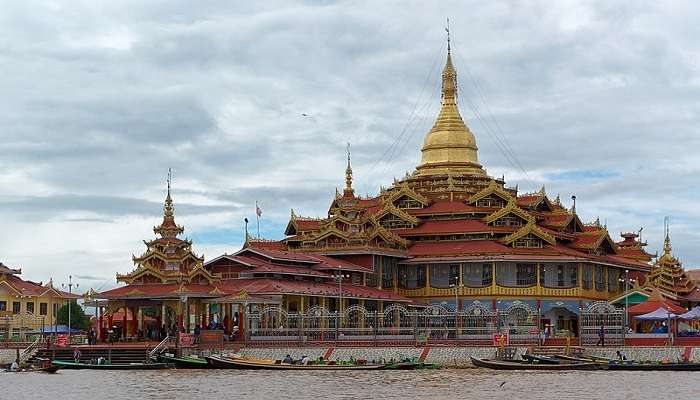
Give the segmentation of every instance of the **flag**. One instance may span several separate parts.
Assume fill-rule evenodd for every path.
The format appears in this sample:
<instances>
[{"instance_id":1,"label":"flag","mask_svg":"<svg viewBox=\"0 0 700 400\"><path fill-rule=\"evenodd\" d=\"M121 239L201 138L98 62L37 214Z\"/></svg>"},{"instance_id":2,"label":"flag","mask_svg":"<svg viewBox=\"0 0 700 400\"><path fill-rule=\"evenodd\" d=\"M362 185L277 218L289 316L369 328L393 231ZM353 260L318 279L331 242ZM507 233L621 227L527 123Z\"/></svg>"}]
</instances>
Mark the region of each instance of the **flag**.
<instances>
[{"instance_id":1,"label":"flag","mask_svg":"<svg viewBox=\"0 0 700 400\"><path fill-rule=\"evenodd\" d=\"M257 202L256 203L256 213L257 217L261 217L262 215L262 211Z\"/></svg>"}]
</instances>

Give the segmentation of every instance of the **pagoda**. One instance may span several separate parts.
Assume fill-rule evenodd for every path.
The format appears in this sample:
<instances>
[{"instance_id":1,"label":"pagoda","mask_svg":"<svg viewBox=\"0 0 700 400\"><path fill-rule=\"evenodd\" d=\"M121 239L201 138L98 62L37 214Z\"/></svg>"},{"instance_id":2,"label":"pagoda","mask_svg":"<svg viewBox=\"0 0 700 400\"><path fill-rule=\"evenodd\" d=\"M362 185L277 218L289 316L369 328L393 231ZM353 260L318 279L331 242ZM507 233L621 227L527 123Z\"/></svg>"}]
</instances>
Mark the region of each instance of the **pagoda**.
<instances>
[{"instance_id":1,"label":"pagoda","mask_svg":"<svg viewBox=\"0 0 700 400\"><path fill-rule=\"evenodd\" d=\"M696 291L696 286L687 276L680 261L672 255L671 245L669 235L667 234L664 242L663 253L654 264L646 278L648 286L657 288L664 293L671 294L676 299L681 299Z\"/></svg>"},{"instance_id":2,"label":"pagoda","mask_svg":"<svg viewBox=\"0 0 700 400\"><path fill-rule=\"evenodd\" d=\"M176 224L174 214L174 208L171 194L170 179L168 179L167 195L165 199L163 220L160 225L153 228L154 233L158 236L155 240L145 241L146 251L140 256L132 256L136 269L127 274L117 274L117 281L132 285L137 284L150 284L155 283L184 285L193 283L210 284L219 279L203 268L204 257L196 255L192 249L192 241L188 239L182 239L177 236L184 233L184 228Z\"/></svg>"},{"instance_id":3,"label":"pagoda","mask_svg":"<svg viewBox=\"0 0 700 400\"><path fill-rule=\"evenodd\" d=\"M650 256L636 236L623 235L624 241L616 243L599 220L589 223L581 221L574 205L565 208L558 196L550 199L544 186L535 192L521 193L517 187L506 186L505 179L490 177L479 161L476 137L464 121L459 110L457 76L448 39L446 62L442 71L441 108L423 143L420 160L414 171L380 190L378 195L365 198L356 196L352 187L352 171L349 155L345 175L345 189L337 192L324 218L303 217L293 212L285 230L286 238L278 243L280 250L299 253L315 253L344 259L368 267L367 284L396 292L420 304L440 304L450 308L469 309L476 304L490 304L494 311L505 310L516 304L530 314L538 313L561 329L575 330L578 312L594 302L613 298L623 291L621 278L630 273L645 275L649 269ZM252 240L247 246L271 246Z\"/></svg>"}]
</instances>

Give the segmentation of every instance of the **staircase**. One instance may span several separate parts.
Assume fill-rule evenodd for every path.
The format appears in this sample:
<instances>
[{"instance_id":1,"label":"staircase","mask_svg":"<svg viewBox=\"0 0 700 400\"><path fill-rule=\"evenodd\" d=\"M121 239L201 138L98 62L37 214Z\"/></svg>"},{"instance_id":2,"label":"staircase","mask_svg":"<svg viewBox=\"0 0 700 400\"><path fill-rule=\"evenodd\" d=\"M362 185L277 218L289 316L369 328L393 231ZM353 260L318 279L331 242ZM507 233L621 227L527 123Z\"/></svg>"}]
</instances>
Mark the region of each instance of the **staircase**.
<instances>
[{"instance_id":1,"label":"staircase","mask_svg":"<svg viewBox=\"0 0 700 400\"><path fill-rule=\"evenodd\" d=\"M132 363L143 362L149 359L149 353L150 349L143 347L111 347L80 347L81 355L80 360L83 362L101 357L114 363ZM37 351L32 357L28 359L28 362L33 362L38 358L42 358L53 359L63 361L74 361L72 348L62 348L53 350L44 348Z\"/></svg>"}]
</instances>

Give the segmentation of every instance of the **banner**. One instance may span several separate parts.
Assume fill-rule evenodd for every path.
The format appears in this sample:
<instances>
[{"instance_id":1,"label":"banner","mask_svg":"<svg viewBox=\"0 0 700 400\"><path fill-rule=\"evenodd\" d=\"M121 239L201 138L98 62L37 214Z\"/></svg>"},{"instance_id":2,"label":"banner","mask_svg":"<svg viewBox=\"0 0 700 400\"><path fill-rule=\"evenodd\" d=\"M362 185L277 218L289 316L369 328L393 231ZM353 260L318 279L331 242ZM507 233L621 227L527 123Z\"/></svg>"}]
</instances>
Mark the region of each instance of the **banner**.
<instances>
[{"instance_id":1,"label":"banner","mask_svg":"<svg viewBox=\"0 0 700 400\"><path fill-rule=\"evenodd\" d=\"M58 334L56 338L56 346L64 347L67 346L67 335L65 334Z\"/></svg>"},{"instance_id":2,"label":"banner","mask_svg":"<svg viewBox=\"0 0 700 400\"><path fill-rule=\"evenodd\" d=\"M493 336L493 345L497 347L500 347L509 345L509 337L507 333L494 333Z\"/></svg>"}]
</instances>

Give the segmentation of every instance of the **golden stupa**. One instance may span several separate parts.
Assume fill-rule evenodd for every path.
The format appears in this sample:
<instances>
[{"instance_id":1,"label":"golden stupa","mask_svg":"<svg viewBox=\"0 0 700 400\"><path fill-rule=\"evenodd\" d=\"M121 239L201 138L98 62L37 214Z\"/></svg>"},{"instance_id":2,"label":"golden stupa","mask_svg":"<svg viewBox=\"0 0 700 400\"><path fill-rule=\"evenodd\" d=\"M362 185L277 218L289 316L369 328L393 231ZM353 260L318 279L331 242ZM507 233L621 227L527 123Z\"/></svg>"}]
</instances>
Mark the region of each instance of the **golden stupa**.
<instances>
[{"instance_id":1,"label":"golden stupa","mask_svg":"<svg viewBox=\"0 0 700 400\"><path fill-rule=\"evenodd\" d=\"M450 47L448 41L448 52L446 64L442 73L442 104L440 112L432 128L426 136L422 150L422 158L421 163L417 168L417 175L476 175L485 176L486 173L478 161L477 148L475 137L463 121L457 106L457 89L456 72L452 62Z\"/></svg>"}]
</instances>

